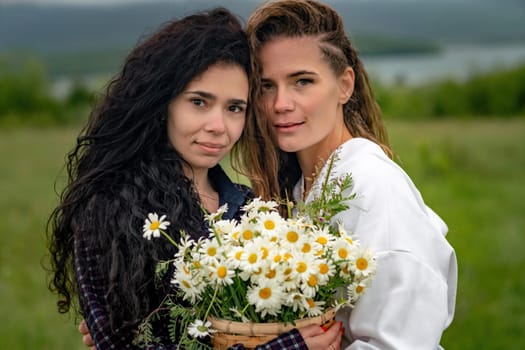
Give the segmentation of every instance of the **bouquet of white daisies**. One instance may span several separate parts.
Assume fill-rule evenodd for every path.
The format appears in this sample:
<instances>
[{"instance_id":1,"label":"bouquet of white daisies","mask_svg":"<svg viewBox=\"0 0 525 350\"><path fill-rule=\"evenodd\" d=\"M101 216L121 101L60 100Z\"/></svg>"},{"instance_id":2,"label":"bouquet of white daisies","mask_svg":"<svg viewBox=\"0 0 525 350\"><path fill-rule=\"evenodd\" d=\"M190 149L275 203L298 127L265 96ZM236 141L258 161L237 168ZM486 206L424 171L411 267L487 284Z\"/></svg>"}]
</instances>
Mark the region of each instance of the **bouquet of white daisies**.
<instances>
[{"instance_id":1,"label":"bouquet of white daisies","mask_svg":"<svg viewBox=\"0 0 525 350\"><path fill-rule=\"evenodd\" d=\"M320 316L328 309L353 305L366 289L376 270L375 258L370 250L361 248L358 241L338 223L330 221L338 212L348 209L348 202L354 196L344 196L343 192L351 186L351 176L325 182L320 196L310 203L297 205L292 210L290 204L288 218L284 218L279 214L277 202L254 199L243 208L244 212L239 220L223 220L224 207L206 217L209 228L209 236L195 241L183 235L180 243L175 243L165 231L170 224L155 214L150 214L144 225L144 236L149 239L163 235L179 248L173 262L175 270L172 280L175 292L192 306L188 308L173 302L168 304L172 317L178 318L177 340L182 347L206 348L205 342L200 340L214 333L210 318L255 323L279 322L292 323L300 318Z\"/></svg>"}]
</instances>

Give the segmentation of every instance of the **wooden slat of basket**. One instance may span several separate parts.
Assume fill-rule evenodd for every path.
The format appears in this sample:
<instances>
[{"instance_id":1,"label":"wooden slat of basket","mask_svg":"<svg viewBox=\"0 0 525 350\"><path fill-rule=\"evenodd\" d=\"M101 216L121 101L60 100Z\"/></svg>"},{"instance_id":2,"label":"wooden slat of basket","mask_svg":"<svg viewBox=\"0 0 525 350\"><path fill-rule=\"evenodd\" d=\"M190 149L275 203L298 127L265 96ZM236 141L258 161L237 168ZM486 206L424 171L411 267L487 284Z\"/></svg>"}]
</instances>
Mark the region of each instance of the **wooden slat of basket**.
<instances>
[{"instance_id":1,"label":"wooden slat of basket","mask_svg":"<svg viewBox=\"0 0 525 350\"><path fill-rule=\"evenodd\" d=\"M318 325L323 325L335 318L336 309L329 309L323 314L317 317L300 319L295 321L295 326L291 323L245 323L219 319L211 318L212 328L217 331L212 338L215 349L227 349L228 347L237 343L242 343L248 349L253 349L256 345L263 344L283 333L295 328L302 327L313 324Z\"/></svg>"}]
</instances>

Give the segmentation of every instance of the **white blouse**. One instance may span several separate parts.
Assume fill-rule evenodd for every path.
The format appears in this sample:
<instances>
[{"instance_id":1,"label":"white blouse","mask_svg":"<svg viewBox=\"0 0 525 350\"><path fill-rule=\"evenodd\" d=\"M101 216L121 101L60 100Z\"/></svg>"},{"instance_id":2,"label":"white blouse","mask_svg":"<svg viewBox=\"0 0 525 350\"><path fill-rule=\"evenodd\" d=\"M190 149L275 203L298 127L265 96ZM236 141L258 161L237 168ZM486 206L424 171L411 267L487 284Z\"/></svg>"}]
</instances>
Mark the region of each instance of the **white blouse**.
<instances>
[{"instance_id":1,"label":"white blouse","mask_svg":"<svg viewBox=\"0 0 525 350\"><path fill-rule=\"evenodd\" d=\"M420 350L429 349L441 349L439 344L442 333L453 319L457 284L457 264L454 250L445 238L448 229L446 225L424 202L419 192L407 174L385 154L377 144L362 138L352 138L338 148L339 157L330 176L337 177L350 172L353 179L353 185L350 191L358 196L350 202L350 208L332 219L342 221L346 230L356 236L362 247L369 247L377 256L377 272L369 287L358 301L354 309L344 308L337 313L336 320L344 322L345 332L342 348L347 350L376 349ZM294 187L294 199L301 199L304 185L302 178ZM316 187L315 183L306 199L307 203L315 195ZM320 181L325 178L326 164L316 179Z\"/></svg>"}]
</instances>

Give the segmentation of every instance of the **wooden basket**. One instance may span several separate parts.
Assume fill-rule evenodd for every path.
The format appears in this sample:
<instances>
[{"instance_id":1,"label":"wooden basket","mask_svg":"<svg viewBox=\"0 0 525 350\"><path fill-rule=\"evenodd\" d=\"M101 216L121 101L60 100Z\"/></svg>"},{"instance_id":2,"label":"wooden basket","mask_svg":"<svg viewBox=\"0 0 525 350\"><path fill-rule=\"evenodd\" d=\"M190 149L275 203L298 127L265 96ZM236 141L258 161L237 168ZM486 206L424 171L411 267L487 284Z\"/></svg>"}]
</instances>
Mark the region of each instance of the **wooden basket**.
<instances>
[{"instance_id":1,"label":"wooden basket","mask_svg":"<svg viewBox=\"0 0 525 350\"><path fill-rule=\"evenodd\" d=\"M217 331L212 336L212 342L214 349L220 350L224 350L233 345L239 343L243 344L246 349L253 349L258 345L266 343L279 335L292 329L302 327L313 324L321 326L329 322L335 318L336 311L333 308L328 310L323 314L319 316L310 318L305 318L295 321L295 326L291 323L245 323L213 318L209 318L212 324L212 328Z\"/></svg>"}]
</instances>

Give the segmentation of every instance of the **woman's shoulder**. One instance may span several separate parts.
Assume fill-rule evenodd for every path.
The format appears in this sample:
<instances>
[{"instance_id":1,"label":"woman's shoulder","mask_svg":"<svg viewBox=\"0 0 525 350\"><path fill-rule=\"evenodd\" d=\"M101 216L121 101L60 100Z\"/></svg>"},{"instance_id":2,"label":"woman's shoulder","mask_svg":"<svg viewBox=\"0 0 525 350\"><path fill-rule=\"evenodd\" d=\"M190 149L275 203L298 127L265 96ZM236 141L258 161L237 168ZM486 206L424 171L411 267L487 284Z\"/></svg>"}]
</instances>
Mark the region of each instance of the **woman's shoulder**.
<instances>
[{"instance_id":1,"label":"woman's shoulder","mask_svg":"<svg viewBox=\"0 0 525 350\"><path fill-rule=\"evenodd\" d=\"M255 196L255 194L252 189L248 186L244 184L238 183L233 183L234 187L246 198L246 201L253 199Z\"/></svg>"},{"instance_id":2,"label":"woman's shoulder","mask_svg":"<svg viewBox=\"0 0 525 350\"><path fill-rule=\"evenodd\" d=\"M369 140L362 138L352 138L337 149L334 174L345 173L351 173L353 177L360 177L370 180L374 179L389 183L393 181L397 181L403 179L407 176L403 169L396 164L393 160L389 158L379 145Z\"/></svg>"}]
</instances>

